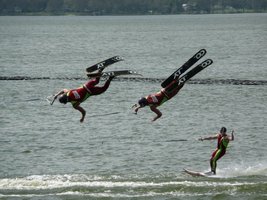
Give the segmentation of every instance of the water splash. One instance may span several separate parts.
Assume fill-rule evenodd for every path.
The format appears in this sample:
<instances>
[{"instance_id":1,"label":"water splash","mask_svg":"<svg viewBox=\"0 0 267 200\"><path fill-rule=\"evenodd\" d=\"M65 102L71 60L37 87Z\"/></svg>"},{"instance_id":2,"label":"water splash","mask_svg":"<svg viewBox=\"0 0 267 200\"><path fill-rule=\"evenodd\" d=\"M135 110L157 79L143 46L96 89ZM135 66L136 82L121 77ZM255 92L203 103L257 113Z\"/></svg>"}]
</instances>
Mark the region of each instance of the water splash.
<instances>
[{"instance_id":1,"label":"water splash","mask_svg":"<svg viewBox=\"0 0 267 200\"><path fill-rule=\"evenodd\" d=\"M238 164L230 167L219 169L217 171L218 177L230 178L239 177L258 176L266 176L267 178L267 166L266 164L258 163L260 164L252 165Z\"/></svg>"}]
</instances>

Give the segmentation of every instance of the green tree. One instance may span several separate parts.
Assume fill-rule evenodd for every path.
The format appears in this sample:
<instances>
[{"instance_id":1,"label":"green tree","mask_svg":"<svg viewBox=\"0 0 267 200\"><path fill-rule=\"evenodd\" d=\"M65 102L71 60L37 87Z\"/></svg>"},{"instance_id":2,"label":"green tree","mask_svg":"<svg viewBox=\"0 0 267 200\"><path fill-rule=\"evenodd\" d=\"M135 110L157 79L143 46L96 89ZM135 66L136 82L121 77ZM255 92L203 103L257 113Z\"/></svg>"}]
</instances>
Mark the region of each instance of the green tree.
<instances>
[{"instance_id":1,"label":"green tree","mask_svg":"<svg viewBox=\"0 0 267 200\"><path fill-rule=\"evenodd\" d=\"M224 12L226 9L238 12L255 11L263 12L267 10L267 0L0 0L0 14L17 14L25 12L47 12L51 13L62 14L65 12L72 12L93 15L101 15L124 14L171 14L184 13L185 11L182 5L186 3L187 13L207 13Z\"/></svg>"},{"instance_id":2,"label":"green tree","mask_svg":"<svg viewBox=\"0 0 267 200\"><path fill-rule=\"evenodd\" d=\"M46 11L49 12L55 13L63 11L64 5L63 7L64 3L64 0L48 0L46 8Z\"/></svg>"}]
</instances>

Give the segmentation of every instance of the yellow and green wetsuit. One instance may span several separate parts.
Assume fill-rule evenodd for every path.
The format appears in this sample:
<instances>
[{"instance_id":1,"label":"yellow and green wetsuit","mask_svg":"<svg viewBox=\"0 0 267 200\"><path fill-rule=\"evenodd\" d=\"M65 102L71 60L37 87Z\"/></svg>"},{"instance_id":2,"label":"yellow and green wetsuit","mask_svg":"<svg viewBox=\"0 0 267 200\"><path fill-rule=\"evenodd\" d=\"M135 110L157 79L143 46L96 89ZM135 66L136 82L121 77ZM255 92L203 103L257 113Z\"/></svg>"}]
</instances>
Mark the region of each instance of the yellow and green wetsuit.
<instances>
[{"instance_id":1,"label":"yellow and green wetsuit","mask_svg":"<svg viewBox=\"0 0 267 200\"><path fill-rule=\"evenodd\" d=\"M218 136L217 149L213 152L211 157L210 162L211 171L215 174L216 174L217 160L218 160L226 153L226 149L228 145L229 141L229 139L225 137L223 137L220 133Z\"/></svg>"}]
</instances>

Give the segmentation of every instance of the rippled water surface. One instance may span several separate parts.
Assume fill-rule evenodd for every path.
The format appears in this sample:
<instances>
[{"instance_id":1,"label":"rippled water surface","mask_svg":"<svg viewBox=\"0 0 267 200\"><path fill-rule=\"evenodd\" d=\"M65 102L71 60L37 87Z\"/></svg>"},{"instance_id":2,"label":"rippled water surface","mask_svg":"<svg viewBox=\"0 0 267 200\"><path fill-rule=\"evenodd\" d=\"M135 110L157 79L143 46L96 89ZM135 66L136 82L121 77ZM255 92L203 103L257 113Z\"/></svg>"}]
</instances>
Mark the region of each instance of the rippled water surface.
<instances>
[{"instance_id":1,"label":"rippled water surface","mask_svg":"<svg viewBox=\"0 0 267 200\"><path fill-rule=\"evenodd\" d=\"M234 15L205 15L78 17L74 16L50 17L0 17L0 76L50 77L51 79L15 80L0 80L0 103L1 107L0 124L0 199L125 199L129 198L144 199L267 199L267 161L266 151L267 131L267 85L236 85L224 83L194 84L188 83L177 96L159 107L163 114L162 118L155 122L150 121L154 115L147 109L141 109L136 116L130 108L141 97L160 90L160 82L146 81L123 81L115 79L106 93L90 98L82 104L88 113L83 124L79 122L80 114L68 105L61 105L56 101L52 107L45 98L63 88L74 88L80 86L86 79L84 71L86 67L115 55L123 56L125 60L109 67L108 70L131 69L136 70L146 78L157 78L164 79L201 48L205 48L208 52L205 58L213 58L214 64L201 72L194 79L267 81L266 65L267 55L267 14L238 14ZM183 167L204 172L209 170L209 158L216 145L216 141L197 141L198 137L215 134L222 126L226 126L230 132L234 128L236 138L229 145L227 154L218 163L218 174L211 178L201 178L191 177L183 173Z\"/></svg>"}]
</instances>

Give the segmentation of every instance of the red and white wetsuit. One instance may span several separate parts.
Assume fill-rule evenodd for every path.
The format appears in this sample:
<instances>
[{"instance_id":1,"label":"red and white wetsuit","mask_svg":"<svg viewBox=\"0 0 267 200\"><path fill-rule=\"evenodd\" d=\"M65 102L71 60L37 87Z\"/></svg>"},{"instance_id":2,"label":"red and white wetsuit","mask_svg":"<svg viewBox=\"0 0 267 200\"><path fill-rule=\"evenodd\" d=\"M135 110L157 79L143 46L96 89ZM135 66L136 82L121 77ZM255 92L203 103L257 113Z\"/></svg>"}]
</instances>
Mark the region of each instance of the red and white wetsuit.
<instances>
[{"instance_id":1,"label":"red and white wetsuit","mask_svg":"<svg viewBox=\"0 0 267 200\"><path fill-rule=\"evenodd\" d=\"M89 81L80 87L76 89L69 90L67 93L68 99L68 101L72 103L73 107L74 106L83 102L88 98L93 95L98 95L106 91L108 88L110 84L110 80L107 80L103 87L96 86L99 82L100 78L96 78L94 79Z\"/></svg>"},{"instance_id":2,"label":"red and white wetsuit","mask_svg":"<svg viewBox=\"0 0 267 200\"><path fill-rule=\"evenodd\" d=\"M177 94L182 87L183 87L183 83L182 85L178 85L178 84L177 80L174 80L166 87L162 89L161 90L160 92L153 94L148 95L146 98L148 102L149 106L159 106L163 104L165 102L170 99Z\"/></svg>"}]
</instances>

